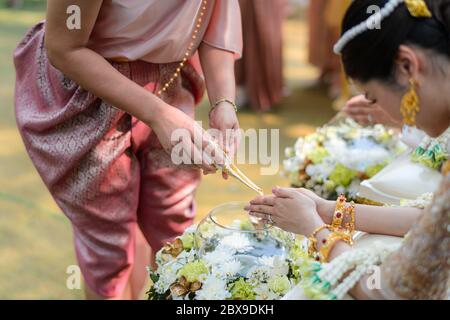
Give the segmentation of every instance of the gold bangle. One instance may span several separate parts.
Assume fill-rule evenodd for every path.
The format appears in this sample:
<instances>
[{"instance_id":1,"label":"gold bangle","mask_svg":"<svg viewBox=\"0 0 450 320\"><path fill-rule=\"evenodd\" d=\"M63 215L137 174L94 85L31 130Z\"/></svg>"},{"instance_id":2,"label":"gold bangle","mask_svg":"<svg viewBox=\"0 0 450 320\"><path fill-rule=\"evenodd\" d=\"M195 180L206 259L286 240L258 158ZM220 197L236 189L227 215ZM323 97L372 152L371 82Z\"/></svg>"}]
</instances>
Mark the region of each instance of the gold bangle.
<instances>
[{"instance_id":1,"label":"gold bangle","mask_svg":"<svg viewBox=\"0 0 450 320\"><path fill-rule=\"evenodd\" d=\"M353 241L352 234L350 233L346 230L339 230L334 232L339 236L340 236L343 241L351 246L353 246Z\"/></svg>"},{"instance_id":2,"label":"gold bangle","mask_svg":"<svg viewBox=\"0 0 450 320\"><path fill-rule=\"evenodd\" d=\"M316 238L316 235L321 231L325 229L330 229L331 227L332 226L326 224L324 225L323 225L319 227L314 230L310 237Z\"/></svg>"},{"instance_id":3,"label":"gold bangle","mask_svg":"<svg viewBox=\"0 0 450 320\"><path fill-rule=\"evenodd\" d=\"M323 225L315 229L308 239L309 243L308 248L308 253L311 257L312 256L317 252L317 240L316 235L321 231L325 229L331 230L331 226L326 224L327 225Z\"/></svg>"},{"instance_id":4,"label":"gold bangle","mask_svg":"<svg viewBox=\"0 0 450 320\"><path fill-rule=\"evenodd\" d=\"M350 234L353 234L355 230L355 215L356 207L354 202L351 202L347 207L345 210L347 216L350 216L350 220L346 225L345 227Z\"/></svg>"},{"instance_id":5,"label":"gold bangle","mask_svg":"<svg viewBox=\"0 0 450 320\"><path fill-rule=\"evenodd\" d=\"M340 195L337 200L336 203L335 211L334 212L331 226L335 229L337 229L341 227L344 216L346 200L346 198L344 195Z\"/></svg>"},{"instance_id":6,"label":"gold bangle","mask_svg":"<svg viewBox=\"0 0 450 320\"><path fill-rule=\"evenodd\" d=\"M329 255L331 251L337 243L337 242L343 240L344 242L344 238L342 234L338 232L333 232L327 237L326 241L318 253L318 256L321 263L326 263L328 259Z\"/></svg>"},{"instance_id":7,"label":"gold bangle","mask_svg":"<svg viewBox=\"0 0 450 320\"><path fill-rule=\"evenodd\" d=\"M236 103L226 98L222 98L218 100L214 103L214 105L211 110L213 110L215 108L221 103L225 102L233 106L233 107L236 113L237 111L238 113L238 109Z\"/></svg>"}]
</instances>

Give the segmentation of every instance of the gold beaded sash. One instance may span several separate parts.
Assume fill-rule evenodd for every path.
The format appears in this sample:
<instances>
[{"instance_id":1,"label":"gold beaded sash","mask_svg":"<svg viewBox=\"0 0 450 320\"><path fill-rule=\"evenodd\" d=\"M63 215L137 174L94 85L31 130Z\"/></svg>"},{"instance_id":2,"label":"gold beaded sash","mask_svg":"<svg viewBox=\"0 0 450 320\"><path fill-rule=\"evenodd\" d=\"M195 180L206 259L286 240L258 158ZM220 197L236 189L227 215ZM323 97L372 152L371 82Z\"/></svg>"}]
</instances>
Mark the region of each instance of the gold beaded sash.
<instances>
[{"instance_id":1,"label":"gold beaded sash","mask_svg":"<svg viewBox=\"0 0 450 320\"><path fill-rule=\"evenodd\" d=\"M157 91L157 96L161 96L163 92L167 91L171 84L179 77L181 70L186 64L188 59L193 56L194 52L194 46L203 21L208 2L207 0L203 0L201 6L200 10L196 19L196 25L194 29L193 33L191 37L191 41L186 51L182 60L179 64L176 70L169 80L164 84L162 85L161 89Z\"/></svg>"}]
</instances>

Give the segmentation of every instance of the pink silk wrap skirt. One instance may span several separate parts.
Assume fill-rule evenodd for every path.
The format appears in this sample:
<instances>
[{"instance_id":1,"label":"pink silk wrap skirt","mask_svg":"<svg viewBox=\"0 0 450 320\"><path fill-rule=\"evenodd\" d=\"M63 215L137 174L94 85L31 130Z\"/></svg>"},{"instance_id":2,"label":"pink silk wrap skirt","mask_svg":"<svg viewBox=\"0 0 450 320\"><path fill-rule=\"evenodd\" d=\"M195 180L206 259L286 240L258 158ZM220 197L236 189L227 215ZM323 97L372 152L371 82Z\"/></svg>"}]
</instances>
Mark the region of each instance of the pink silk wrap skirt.
<instances>
[{"instance_id":1,"label":"pink silk wrap skirt","mask_svg":"<svg viewBox=\"0 0 450 320\"><path fill-rule=\"evenodd\" d=\"M176 167L162 148L156 136L150 127L85 90L63 74L49 63L44 46L44 23L41 22L28 32L13 54L17 75L15 95L15 107L17 124L30 157L57 204L72 223L77 258L87 285L98 294L105 297L112 297L121 293L126 285L134 259L135 233L140 229L153 250L158 250L166 242L181 234L194 220L194 194L200 180L200 174L197 169ZM204 93L204 83L202 78L190 64L182 70L182 75L162 97L167 103L194 117L194 108ZM154 92L171 77L178 64L153 64L141 61L111 64L120 72L128 78ZM117 91L122 88L110 88Z\"/></svg>"}]
</instances>

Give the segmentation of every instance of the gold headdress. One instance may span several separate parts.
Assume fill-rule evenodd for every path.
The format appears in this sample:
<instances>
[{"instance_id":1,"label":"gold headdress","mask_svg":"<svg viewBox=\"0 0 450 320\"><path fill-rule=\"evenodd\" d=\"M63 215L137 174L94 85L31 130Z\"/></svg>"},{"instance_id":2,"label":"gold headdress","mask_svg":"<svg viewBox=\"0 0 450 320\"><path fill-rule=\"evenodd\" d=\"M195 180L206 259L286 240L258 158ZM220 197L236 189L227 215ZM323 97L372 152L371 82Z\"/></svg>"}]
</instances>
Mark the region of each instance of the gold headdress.
<instances>
[{"instance_id":1,"label":"gold headdress","mask_svg":"<svg viewBox=\"0 0 450 320\"><path fill-rule=\"evenodd\" d=\"M406 6L408 10L413 17L420 18L431 18L432 14L428 8L427 3L423 0L404 0Z\"/></svg>"}]
</instances>

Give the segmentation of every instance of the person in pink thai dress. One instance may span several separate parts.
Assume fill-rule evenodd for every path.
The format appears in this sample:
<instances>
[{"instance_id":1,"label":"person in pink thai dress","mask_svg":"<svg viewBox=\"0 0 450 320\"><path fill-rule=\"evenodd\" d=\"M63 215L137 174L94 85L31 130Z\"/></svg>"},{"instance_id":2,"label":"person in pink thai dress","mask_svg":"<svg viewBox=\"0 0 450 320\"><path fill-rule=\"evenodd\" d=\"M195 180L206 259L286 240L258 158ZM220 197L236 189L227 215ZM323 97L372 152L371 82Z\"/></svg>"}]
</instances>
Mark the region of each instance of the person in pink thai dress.
<instances>
[{"instance_id":1,"label":"person in pink thai dress","mask_svg":"<svg viewBox=\"0 0 450 320\"><path fill-rule=\"evenodd\" d=\"M268 112L282 101L284 88L283 73L283 43L282 28L284 19L286 15L288 4L286 0L239 0L243 24L243 37L245 45L242 59L237 62L236 67L236 74L237 84L241 91L238 89L238 100L243 100L239 103L247 103L254 110L260 112Z\"/></svg>"},{"instance_id":2,"label":"person in pink thai dress","mask_svg":"<svg viewBox=\"0 0 450 320\"><path fill-rule=\"evenodd\" d=\"M194 216L194 193L200 181L200 170L193 166L177 166L171 161L170 152L174 144L170 136L175 129L184 128L192 135L188 148L202 151L208 143L195 141L194 134L204 132L194 121L194 107L201 100L205 86L194 57L199 57L211 105L210 126L223 132L228 129L238 129L238 122L233 103L235 96L234 61L242 53L242 42L240 13L237 0L90 0L48 0L46 20L31 29L16 49L14 59L17 73L15 103L17 123L29 155L56 202L72 223L77 258L85 280L87 298L136 298L144 283L145 267L150 258L144 255L148 243L153 250L157 250L191 224ZM205 173L215 172L215 168L205 159L200 166ZM235 144L224 144L226 150L233 154ZM80 28L76 28L76 15L78 11ZM146 240L137 246L142 233Z\"/></svg>"}]
</instances>

